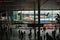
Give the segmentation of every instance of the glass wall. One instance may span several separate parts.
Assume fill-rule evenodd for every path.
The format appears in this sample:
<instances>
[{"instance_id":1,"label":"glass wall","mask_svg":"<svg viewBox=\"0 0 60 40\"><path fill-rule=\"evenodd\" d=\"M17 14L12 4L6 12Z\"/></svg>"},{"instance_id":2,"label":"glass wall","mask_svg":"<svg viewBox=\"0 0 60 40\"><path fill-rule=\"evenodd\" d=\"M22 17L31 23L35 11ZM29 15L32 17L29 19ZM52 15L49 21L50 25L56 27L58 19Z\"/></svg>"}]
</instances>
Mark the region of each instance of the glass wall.
<instances>
[{"instance_id":1,"label":"glass wall","mask_svg":"<svg viewBox=\"0 0 60 40\"><path fill-rule=\"evenodd\" d=\"M47 22L49 22L53 21L53 22L57 20L55 19L57 16L58 13L59 15L59 10L41 10L40 13L40 21L44 22L42 21ZM22 20L28 21L27 19L29 19L26 17L30 17L31 20L28 20L30 21L34 21L34 11L18 11L18 14L22 14L21 18L22 16ZM37 10L35 14L36 16L35 20L38 21L38 12Z\"/></svg>"},{"instance_id":2,"label":"glass wall","mask_svg":"<svg viewBox=\"0 0 60 40\"><path fill-rule=\"evenodd\" d=\"M34 11L33 10L31 11L14 11L10 12L10 14L11 15L7 16L8 14L8 10L5 17L4 15L3 17L3 13L2 16L2 20L8 19L9 16L9 21L15 23L19 23L16 25L22 25L22 27L29 27L27 26L29 22L30 23L34 23L34 19L35 21L36 19L35 23L38 23L38 11L36 9L35 14L34 16ZM40 23L44 24L43 25L48 27L49 26L55 26L56 22L57 14L59 14L60 16L60 10L41 10L40 13ZM35 15L35 19L34 18ZM12 23L11 22L11 24L12 24Z\"/></svg>"},{"instance_id":3,"label":"glass wall","mask_svg":"<svg viewBox=\"0 0 60 40\"><path fill-rule=\"evenodd\" d=\"M51 26L55 26L56 22L57 14L59 14L60 12L60 10L41 10L40 13L40 21L43 25L44 23L44 26L48 26L46 25ZM35 18L34 20L34 11L18 11L18 14L22 13L20 14L22 14L21 18L23 18L21 20L25 23L33 23L34 21L35 20L36 20L36 24L38 21L38 11L35 11Z\"/></svg>"}]
</instances>

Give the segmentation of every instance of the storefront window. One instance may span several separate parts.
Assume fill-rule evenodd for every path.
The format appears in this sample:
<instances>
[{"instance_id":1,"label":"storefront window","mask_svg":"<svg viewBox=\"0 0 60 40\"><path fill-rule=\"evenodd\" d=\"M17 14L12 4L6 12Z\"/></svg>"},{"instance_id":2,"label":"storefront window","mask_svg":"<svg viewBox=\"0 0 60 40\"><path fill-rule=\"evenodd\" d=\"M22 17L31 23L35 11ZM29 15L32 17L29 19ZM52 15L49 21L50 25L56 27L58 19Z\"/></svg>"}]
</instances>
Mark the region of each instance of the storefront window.
<instances>
[{"instance_id":1,"label":"storefront window","mask_svg":"<svg viewBox=\"0 0 60 40\"><path fill-rule=\"evenodd\" d=\"M15 19L14 21L20 21L24 23L34 23L34 20L36 20L36 23L38 23L38 11L36 9L35 14L34 16L34 11L18 11L14 12L16 11L13 12L13 16ZM54 25L56 22L57 12L59 15L59 10L41 10L40 13L40 22L44 24L45 27L47 25L50 26L48 25L52 26L49 24L53 23ZM34 18L35 15L35 19ZM16 17L17 18L15 18L15 17Z\"/></svg>"}]
</instances>

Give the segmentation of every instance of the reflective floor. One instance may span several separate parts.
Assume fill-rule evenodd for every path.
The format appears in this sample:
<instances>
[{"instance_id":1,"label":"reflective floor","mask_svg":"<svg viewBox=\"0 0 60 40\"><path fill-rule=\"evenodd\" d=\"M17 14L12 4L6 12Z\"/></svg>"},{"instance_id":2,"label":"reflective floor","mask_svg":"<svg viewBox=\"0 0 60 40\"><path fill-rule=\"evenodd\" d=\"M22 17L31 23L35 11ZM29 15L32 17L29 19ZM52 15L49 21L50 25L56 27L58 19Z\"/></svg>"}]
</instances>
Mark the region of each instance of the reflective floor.
<instances>
[{"instance_id":1,"label":"reflective floor","mask_svg":"<svg viewBox=\"0 0 60 40\"><path fill-rule=\"evenodd\" d=\"M38 40L38 34L37 33L39 32L36 32L36 37L34 37L34 30L31 30L31 34L29 30L25 30L24 28L24 30L16 29L12 29L12 30L4 32L0 32L0 40ZM54 36L52 35L52 31L55 31L52 29L53 30L48 29L44 31L42 29L40 32L40 39L42 40L60 40L59 35L58 37L59 32L58 34L59 30L57 28L55 36L56 39L54 39ZM47 35L47 33L48 33L48 34ZM45 35L45 36L44 37L44 35ZM49 38L50 38L51 39L49 39Z\"/></svg>"}]
</instances>

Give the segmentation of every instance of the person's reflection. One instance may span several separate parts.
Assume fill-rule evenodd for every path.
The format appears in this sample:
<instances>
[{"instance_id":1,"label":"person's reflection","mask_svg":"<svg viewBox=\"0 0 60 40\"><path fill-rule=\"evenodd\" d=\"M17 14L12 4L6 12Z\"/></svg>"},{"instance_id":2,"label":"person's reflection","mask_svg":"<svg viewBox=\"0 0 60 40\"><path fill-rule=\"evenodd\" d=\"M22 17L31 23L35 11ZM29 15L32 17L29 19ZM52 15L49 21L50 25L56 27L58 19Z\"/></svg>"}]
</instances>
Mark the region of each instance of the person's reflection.
<instances>
[{"instance_id":1,"label":"person's reflection","mask_svg":"<svg viewBox=\"0 0 60 40\"><path fill-rule=\"evenodd\" d=\"M21 38L21 34L20 30L18 31L19 35L19 40Z\"/></svg>"},{"instance_id":2,"label":"person's reflection","mask_svg":"<svg viewBox=\"0 0 60 40\"><path fill-rule=\"evenodd\" d=\"M31 36L32 38L31 33L28 34L29 40L31 40Z\"/></svg>"},{"instance_id":3,"label":"person's reflection","mask_svg":"<svg viewBox=\"0 0 60 40\"><path fill-rule=\"evenodd\" d=\"M54 40L52 36L49 35L47 31L46 36L46 40Z\"/></svg>"},{"instance_id":4,"label":"person's reflection","mask_svg":"<svg viewBox=\"0 0 60 40\"><path fill-rule=\"evenodd\" d=\"M24 30L24 40L26 40L26 32Z\"/></svg>"},{"instance_id":5,"label":"person's reflection","mask_svg":"<svg viewBox=\"0 0 60 40\"><path fill-rule=\"evenodd\" d=\"M31 40L31 36L29 36L29 40Z\"/></svg>"},{"instance_id":6,"label":"person's reflection","mask_svg":"<svg viewBox=\"0 0 60 40\"><path fill-rule=\"evenodd\" d=\"M23 40L24 36L23 32L21 30L21 40Z\"/></svg>"}]
</instances>

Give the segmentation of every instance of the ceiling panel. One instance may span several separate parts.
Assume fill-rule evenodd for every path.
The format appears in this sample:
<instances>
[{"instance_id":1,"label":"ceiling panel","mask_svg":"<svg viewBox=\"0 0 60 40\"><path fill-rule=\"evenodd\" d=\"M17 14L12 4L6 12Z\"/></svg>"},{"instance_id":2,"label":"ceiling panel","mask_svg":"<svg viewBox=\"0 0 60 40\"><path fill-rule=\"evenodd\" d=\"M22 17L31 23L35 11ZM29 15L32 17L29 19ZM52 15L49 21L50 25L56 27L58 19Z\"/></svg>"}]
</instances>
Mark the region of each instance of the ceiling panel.
<instances>
[{"instance_id":1,"label":"ceiling panel","mask_svg":"<svg viewBox=\"0 0 60 40\"><path fill-rule=\"evenodd\" d=\"M38 3L37 0L0 0L0 10L23 10L24 9L24 10L33 10L34 9L34 2L35 2L35 6L36 8L35 9L37 9ZM40 0L40 5L43 5L41 6L43 8L46 6L49 6L45 8L47 8L50 7L51 8L50 6L51 5L51 3L49 3L48 1L52 1L52 0ZM60 2L60 0L53 0L53 2L57 1L56 2ZM48 5L45 4L48 2ZM55 6L55 3L54 3ZM54 8L54 6L53 7ZM50 4L50 5L49 4Z\"/></svg>"}]
</instances>

